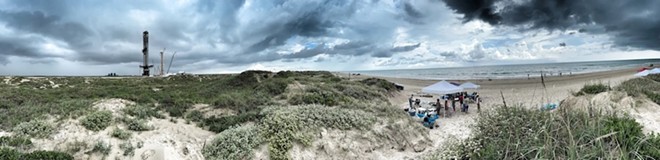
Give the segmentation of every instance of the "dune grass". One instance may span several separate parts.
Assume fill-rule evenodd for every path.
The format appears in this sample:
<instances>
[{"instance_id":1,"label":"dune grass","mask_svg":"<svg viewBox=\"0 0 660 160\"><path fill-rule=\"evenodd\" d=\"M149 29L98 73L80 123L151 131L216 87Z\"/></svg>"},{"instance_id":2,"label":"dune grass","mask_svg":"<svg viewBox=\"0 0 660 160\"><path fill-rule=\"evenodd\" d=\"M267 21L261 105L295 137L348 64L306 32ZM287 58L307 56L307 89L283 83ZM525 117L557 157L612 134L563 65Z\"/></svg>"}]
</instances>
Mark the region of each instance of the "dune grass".
<instances>
[{"instance_id":1,"label":"dune grass","mask_svg":"<svg viewBox=\"0 0 660 160\"><path fill-rule=\"evenodd\" d=\"M32 140L31 142L30 138L23 136L2 136L4 137L0 137L0 147L13 147L17 149L23 149L23 150L31 148L33 145Z\"/></svg>"},{"instance_id":2,"label":"dune grass","mask_svg":"<svg viewBox=\"0 0 660 160\"><path fill-rule=\"evenodd\" d=\"M660 75L651 75L641 78L637 78L626 81L620 84L617 88L619 90L625 91L628 95L637 97L641 96L645 96L657 104L660 104Z\"/></svg>"},{"instance_id":3,"label":"dune grass","mask_svg":"<svg viewBox=\"0 0 660 160\"><path fill-rule=\"evenodd\" d=\"M426 159L449 159L453 158L460 159L466 158L477 159L608 159L639 159L660 158L658 152L660 145L658 137L654 135L644 135L641 130L642 126L630 117L611 114L607 115L598 113L588 113L576 110L563 108L556 112L548 112L527 109L520 106L514 107L498 107L492 112L484 112L477 120L473 130L473 134L466 140L449 147L447 151L432 155Z\"/></svg>"},{"instance_id":4,"label":"dune grass","mask_svg":"<svg viewBox=\"0 0 660 160\"><path fill-rule=\"evenodd\" d=\"M35 151L28 153L23 153L16 150L15 149L0 147L0 159L7 160L74 160L73 156L63 152L51 151Z\"/></svg>"},{"instance_id":5,"label":"dune grass","mask_svg":"<svg viewBox=\"0 0 660 160\"><path fill-rule=\"evenodd\" d=\"M582 87L581 90L576 93L572 94L575 96L579 96L587 94L596 94L604 92L611 90L611 87L604 84L599 83L595 84L587 84Z\"/></svg>"}]
</instances>

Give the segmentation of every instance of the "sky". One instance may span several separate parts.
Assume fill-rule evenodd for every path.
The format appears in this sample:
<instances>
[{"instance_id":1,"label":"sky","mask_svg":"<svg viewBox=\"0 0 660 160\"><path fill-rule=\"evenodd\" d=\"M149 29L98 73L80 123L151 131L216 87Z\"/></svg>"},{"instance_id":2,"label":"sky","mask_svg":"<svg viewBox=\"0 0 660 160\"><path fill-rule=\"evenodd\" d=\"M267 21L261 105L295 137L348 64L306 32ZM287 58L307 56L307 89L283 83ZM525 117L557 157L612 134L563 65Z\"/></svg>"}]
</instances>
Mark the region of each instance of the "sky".
<instances>
[{"instance_id":1,"label":"sky","mask_svg":"<svg viewBox=\"0 0 660 160\"><path fill-rule=\"evenodd\" d=\"M149 63L159 65L160 59L159 52L164 49L165 70L204 74L240 72L246 70L324 70L337 71L450 67L505 64L660 58L660 1L656 0L293 0L149 0L141 1L97 0L75 1L29 0L0 0L0 75L105 75L109 73L124 75L141 75L142 53L142 32L149 31ZM170 67L171 56L176 52Z\"/></svg>"}]
</instances>

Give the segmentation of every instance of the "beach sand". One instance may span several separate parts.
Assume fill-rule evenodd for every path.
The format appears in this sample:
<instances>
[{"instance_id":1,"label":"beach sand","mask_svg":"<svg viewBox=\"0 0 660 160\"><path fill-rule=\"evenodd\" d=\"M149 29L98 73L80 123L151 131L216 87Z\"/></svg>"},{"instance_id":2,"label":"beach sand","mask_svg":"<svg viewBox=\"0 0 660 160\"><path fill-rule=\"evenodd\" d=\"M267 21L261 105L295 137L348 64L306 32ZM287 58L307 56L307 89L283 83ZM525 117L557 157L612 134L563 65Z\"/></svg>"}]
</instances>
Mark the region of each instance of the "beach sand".
<instances>
[{"instance_id":1,"label":"beach sand","mask_svg":"<svg viewBox=\"0 0 660 160\"><path fill-rule=\"evenodd\" d=\"M526 107L540 108L543 103L558 103L562 100L571 97L572 92L577 92L586 84L591 84L600 83L612 86L616 86L621 83L629 79L634 78L633 74L636 73L636 68L581 74L576 74L568 76L560 76L544 77L545 90L540 77L531 78L507 79L492 79L468 80L482 86L477 90L467 90L469 94L474 91L478 92L482 99L481 112L487 112L490 107L503 104L501 92L506 100L507 105L522 105ZM477 111L476 104L470 104L469 113L464 113L457 110L453 116L439 119L440 123L440 127L435 129L429 129L429 135L434 142L431 148L426 151L434 151L440 148L444 148L445 142L451 139L466 139L471 133L470 125L474 123L475 119L478 115ZM433 102L439 97L428 98L420 97L422 88L437 82L439 80L427 80L415 79L414 77L406 78L377 77L403 85L405 89L397 95L389 99L394 105L404 108L408 106L408 99L411 94L425 102ZM406 159L416 155L421 155L425 153L403 152L391 155L391 159ZM351 79L362 79L372 77L367 75L351 76ZM463 80L450 80L450 81L462 83L467 81Z\"/></svg>"}]
</instances>

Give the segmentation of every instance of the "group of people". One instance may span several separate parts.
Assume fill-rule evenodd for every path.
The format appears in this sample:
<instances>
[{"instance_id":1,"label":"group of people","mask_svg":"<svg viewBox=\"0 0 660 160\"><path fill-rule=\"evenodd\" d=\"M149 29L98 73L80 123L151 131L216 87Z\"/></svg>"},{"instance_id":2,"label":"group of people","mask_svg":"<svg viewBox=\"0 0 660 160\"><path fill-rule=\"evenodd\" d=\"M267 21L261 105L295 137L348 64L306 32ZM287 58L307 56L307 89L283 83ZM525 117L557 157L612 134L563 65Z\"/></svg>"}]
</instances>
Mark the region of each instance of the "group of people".
<instances>
[{"instance_id":1,"label":"group of people","mask_svg":"<svg viewBox=\"0 0 660 160\"><path fill-rule=\"evenodd\" d=\"M447 94L441 97L444 101L444 106L445 110L448 110L449 105L449 101L451 101L452 108L455 113L456 109L456 104L458 103L462 112L468 112L469 106L467 102L466 103L466 99L469 99L475 102L477 106L477 109L480 110L480 104L481 100L477 92L473 92L472 94L468 94L467 92L460 92L452 94ZM436 108L440 107L440 99L437 99Z\"/></svg>"},{"instance_id":2,"label":"group of people","mask_svg":"<svg viewBox=\"0 0 660 160\"><path fill-rule=\"evenodd\" d=\"M467 113L470 107L466 101L468 98L477 104L477 110L481 111L481 99L476 92L469 94L466 92L458 92L460 93L448 94L445 95L440 98L436 99L437 102L430 104L435 107L435 115L441 115L441 111L444 110L444 113L452 113L456 112L456 105L459 105L461 112ZM411 113L412 116L414 111L415 113L421 106L421 100L418 98L414 100L414 95L410 95L410 98L408 98L409 108L405 110ZM452 112L449 111L450 102L451 104ZM444 106L441 102L441 99L444 100ZM426 115L431 115L430 113Z\"/></svg>"}]
</instances>

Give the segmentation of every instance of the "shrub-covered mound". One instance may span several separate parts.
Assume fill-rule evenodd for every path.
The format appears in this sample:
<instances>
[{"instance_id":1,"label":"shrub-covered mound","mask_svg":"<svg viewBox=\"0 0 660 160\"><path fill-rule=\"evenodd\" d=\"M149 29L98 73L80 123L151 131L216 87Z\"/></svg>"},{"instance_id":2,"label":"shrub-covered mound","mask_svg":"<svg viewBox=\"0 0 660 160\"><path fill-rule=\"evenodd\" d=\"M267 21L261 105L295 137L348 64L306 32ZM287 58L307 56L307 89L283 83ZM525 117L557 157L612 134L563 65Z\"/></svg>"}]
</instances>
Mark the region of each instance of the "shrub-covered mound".
<instances>
[{"instance_id":1,"label":"shrub-covered mound","mask_svg":"<svg viewBox=\"0 0 660 160\"><path fill-rule=\"evenodd\" d=\"M588 94L596 94L600 93L605 92L611 89L610 87L600 83L598 84L590 84L583 86L583 88L578 92L573 95L578 96Z\"/></svg>"},{"instance_id":2,"label":"shrub-covered mound","mask_svg":"<svg viewBox=\"0 0 660 160\"><path fill-rule=\"evenodd\" d=\"M556 112L549 112L527 109L520 107L500 107L491 112L484 112L477 120L473 130L473 134L466 140L448 147L449 151L442 152L431 156L427 159L449 159L453 158L460 159L468 158L473 159L598 159L602 158L609 159L639 159L660 158L660 137L653 135L643 135L640 124L630 117L611 114L606 115L598 113L588 113L584 111L567 108L561 108Z\"/></svg>"},{"instance_id":3,"label":"shrub-covered mound","mask_svg":"<svg viewBox=\"0 0 660 160\"><path fill-rule=\"evenodd\" d=\"M376 120L375 114L359 110L319 105L302 105L300 106L275 106L267 107L260 113L265 117L260 121L253 125L233 127L223 131L216 137L212 144L206 146L203 153L207 159L221 159L231 157L228 159L250 159L253 154L252 150L256 147L262 144L268 144L268 152L271 159L289 159L288 151L297 143L307 146L310 146L322 128L345 130L367 130L372 127Z\"/></svg>"},{"instance_id":4,"label":"shrub-covered mound","mask_svg":"<svg viewBox=\"0 0 660 160\"><path fill-rule=\"evenodd\" d=\"M655 75L650 75L646 77L642 78L637 78L626 81L620 84L618 87L619 90L622 90L628 93L628 95L635 96L640 96L644 95L657 104L660 104L660 81L658 81L660 74Z\"/></svg>"}]
</instances>

